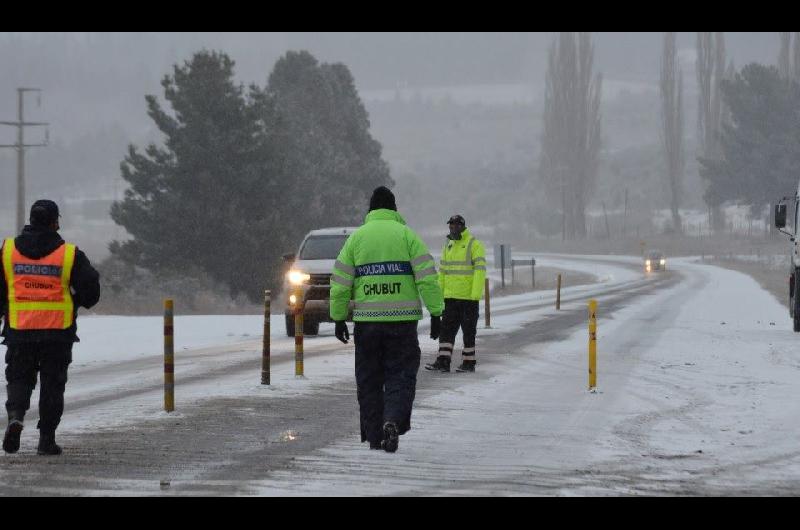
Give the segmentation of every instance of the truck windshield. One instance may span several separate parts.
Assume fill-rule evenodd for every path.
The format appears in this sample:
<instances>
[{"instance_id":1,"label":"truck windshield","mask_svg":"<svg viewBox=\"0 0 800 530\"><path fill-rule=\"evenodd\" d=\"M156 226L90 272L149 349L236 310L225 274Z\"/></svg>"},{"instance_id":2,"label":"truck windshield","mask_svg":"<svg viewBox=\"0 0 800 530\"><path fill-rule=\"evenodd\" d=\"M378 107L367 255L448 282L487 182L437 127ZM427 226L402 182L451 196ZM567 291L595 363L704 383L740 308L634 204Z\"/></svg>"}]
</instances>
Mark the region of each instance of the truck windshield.
<instances>
[{"instance_id":1,"label":"truck windshield","mask_svg":"<svg viewBox=\"0 0 800 530\"><path fill-rule=\"evenodd\" d=\"M330 236L317 236L309 237L305 242L300 252L299 259L306 260L331 259L336 259L348 236L346 235L332 235Z\"/></svg>"}]
</instances>

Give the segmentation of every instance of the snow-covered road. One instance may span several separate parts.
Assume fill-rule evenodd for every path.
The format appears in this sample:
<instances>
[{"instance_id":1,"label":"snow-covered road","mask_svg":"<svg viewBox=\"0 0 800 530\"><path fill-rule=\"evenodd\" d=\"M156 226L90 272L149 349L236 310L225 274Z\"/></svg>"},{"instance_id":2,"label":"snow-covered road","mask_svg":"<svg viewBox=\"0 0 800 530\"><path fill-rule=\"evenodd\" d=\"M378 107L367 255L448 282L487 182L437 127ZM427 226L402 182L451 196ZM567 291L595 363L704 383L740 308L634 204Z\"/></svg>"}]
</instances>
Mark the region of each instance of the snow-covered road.
<instances>
[{"instance_id":1,"label":"snow-covered road","mask_svg":"<svg viewBox=\"0 0 800 530\"><path fill-rule=\"evenodd\" d=\"M671 259L667 274L644 277L639 258L536 255L537 265L594 274L596 284L568 287L562 293L562 311L555 312L553 291L494 298L492 305L492 329L479 329L477 374L435 374L421 370L412 431L403 437L397 454L369 451L358 439L351 345L343 346L332 336L332 325L322 325L320 336L306 340L305 380L293 378L293 341L283 336L282 316L273 319L273 385L259 386L261 317L182 317L176 321L176 414L161 413L160 319L84 318L67 393L67 409L59 433L66 445L61 465L30 455L35 443L35 422L28 420L20 454L0 456L0 492L23 494L449 495L792 494L800 493L799 407L791 397L800 385L800 351L785 308L745 275L683 259ZM598 298L598 393L587 393L586 300ZM426 335L424 322L420 327L424 361L433 357L436 346ZM171 447L175 440L183 440L196 455ZM165 478L171 483L167 490L158 485Z\"/></svg>"},{"instance_id":2,"label":"snow-covered road","mask_svg":"<svg viewBox=\"0 0 800 530\"><path fill-rule=\"evenodd\" d=\"M533 345L482 364L489 377L452 388L421 401L416 408L415 429L402 440L403 451L395 457L370 458L353 441L343 441L302 459L291 469L253 485L258 494L302 493L325 494L326 490L362 495L379 491L384 494L499 495L537 494L558 495L677 494L797 494L800 489L800 454L796 442L800 433L800 407L792 397L800 382L800 355L784 309L749 278L733 272L674 259L672 266L685 278L672 289L653 292L604 319L600 308L598 393L587 393L587 332L581 328L564 341Z\"/></svg>"}]
</instances>

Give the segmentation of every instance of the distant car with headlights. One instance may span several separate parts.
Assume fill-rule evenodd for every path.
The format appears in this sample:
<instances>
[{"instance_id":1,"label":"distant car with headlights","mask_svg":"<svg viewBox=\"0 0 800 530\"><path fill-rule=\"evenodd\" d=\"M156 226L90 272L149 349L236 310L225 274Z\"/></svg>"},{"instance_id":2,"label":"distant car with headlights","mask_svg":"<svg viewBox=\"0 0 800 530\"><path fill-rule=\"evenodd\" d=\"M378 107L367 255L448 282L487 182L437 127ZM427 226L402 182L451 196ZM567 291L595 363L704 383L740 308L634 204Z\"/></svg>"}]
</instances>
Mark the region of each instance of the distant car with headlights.
<instances>
[{"instance_id":1,"label":"distant car with headlights","mask_svg":"<svg viewBox=\"0 0 800 530\"><path fill-rule=\"evenodd\" d=\"M335 260L348 237L355 231L358 227L337 227L313 230L308 233L301 243L297 254L287 254L282 257L291 265L284 279L285 318L287 336L295 336L295 313L299 303L303 303L303 333L307 335L318 335L320 322L331 322L329 314L330 284Z\"/></svg>"},{"instance_id":2,"label":"distant car with headlights","mask_svg":"<svg viewBox=\"0 0 800 530\"><path fill-rule=\"evenodd\" d=\"M658 250L654 250L647 253L645 257L645 272L664 271L666 268L666 260L664 254Z\"/></svg>"}]
</instances>

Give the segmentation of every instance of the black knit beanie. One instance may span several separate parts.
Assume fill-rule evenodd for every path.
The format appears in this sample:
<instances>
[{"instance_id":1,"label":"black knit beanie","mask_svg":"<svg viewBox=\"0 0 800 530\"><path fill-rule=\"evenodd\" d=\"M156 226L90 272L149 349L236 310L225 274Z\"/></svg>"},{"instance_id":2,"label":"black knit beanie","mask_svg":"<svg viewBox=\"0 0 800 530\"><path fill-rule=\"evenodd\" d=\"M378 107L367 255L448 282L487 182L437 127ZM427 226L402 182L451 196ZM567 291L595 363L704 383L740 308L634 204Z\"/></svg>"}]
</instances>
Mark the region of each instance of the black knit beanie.
<instances>
[{"instance_id":1,"label":"black knit beanie","mask_svg":"<svg viewBox=\"0 0 800 530\"><path fill-rule=\"evenodd\" d=\"M388 209L396 211L397 209L393 193L388 188L381 186L375 189L370 200L369 209L371 211L377 209Z\"/></svg>"}]
</instances>

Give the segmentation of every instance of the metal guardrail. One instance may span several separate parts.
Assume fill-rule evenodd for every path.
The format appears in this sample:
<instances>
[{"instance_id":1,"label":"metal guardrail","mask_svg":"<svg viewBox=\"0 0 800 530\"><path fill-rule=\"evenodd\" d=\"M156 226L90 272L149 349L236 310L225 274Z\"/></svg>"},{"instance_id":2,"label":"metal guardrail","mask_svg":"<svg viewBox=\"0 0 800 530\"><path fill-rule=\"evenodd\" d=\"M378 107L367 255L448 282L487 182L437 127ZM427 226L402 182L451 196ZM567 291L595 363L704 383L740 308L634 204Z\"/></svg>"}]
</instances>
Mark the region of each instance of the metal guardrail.
<instances>
[{"instance_id":1,"label":"metal guardrail","mask_svg":"<svg viewBox=\"0 0 800 530\"><path fill-rule=\"evenodd\" d=\"M536 260L532 258L528 259L512 259L511 262L512 286L515 282L515 265L531 265L531 288L534 289L535 287L535 268Z\"/></svg>"}]
</instances>

